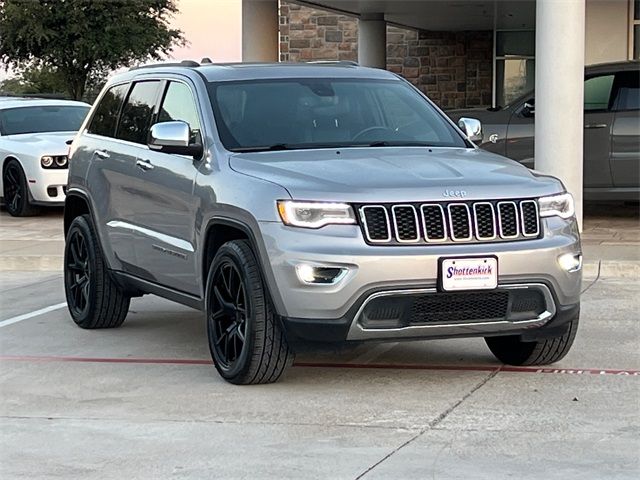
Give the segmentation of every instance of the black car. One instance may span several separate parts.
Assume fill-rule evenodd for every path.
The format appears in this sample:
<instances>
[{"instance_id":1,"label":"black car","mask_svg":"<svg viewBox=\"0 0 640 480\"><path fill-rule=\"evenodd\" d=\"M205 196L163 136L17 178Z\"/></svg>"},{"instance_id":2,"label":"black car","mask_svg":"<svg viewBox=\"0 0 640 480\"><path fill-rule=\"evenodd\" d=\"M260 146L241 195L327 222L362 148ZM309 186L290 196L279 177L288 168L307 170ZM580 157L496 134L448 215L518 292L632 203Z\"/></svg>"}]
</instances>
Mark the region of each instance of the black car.
<instances>
[{"instance_id":1,"label":"black car","mask_svg":"<svg viewBox=\"0 0 640 480\"><path fill-rule=\"evenodd\" d=\"M584 112L584 199L589 200L638 200L640 196L640 61L631 61L590 66L586 68L584 88L585 95ZM482 139L476 143L482 148L516 160L531 168L534 168L534 135L535 99L533 91L522 96L509 105L497 108L456 110L447 112L455 122L465 117L479 120L482 125Z\"/></svg>"}]
</instances>

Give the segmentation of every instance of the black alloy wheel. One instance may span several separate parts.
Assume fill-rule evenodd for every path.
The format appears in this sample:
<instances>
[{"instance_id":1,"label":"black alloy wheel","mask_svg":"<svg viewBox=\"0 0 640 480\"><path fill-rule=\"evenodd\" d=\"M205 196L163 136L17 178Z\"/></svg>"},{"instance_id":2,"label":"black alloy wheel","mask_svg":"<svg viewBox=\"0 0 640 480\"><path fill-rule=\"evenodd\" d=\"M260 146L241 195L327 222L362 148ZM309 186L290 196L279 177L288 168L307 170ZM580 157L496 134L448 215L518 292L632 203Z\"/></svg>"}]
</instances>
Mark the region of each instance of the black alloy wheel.
<instances>
[{"instance_id":1,"label":"black alloy wheel","mask_svg":"<svg viewBox=\"0 0 640 480\"><path fill-rule=\"evenodd\" d=\"M232 261L226 260L218 266L213 281L213 293L210 297L211 304L209 309L210 321L214 327L211 332L215 357L222 368L226 370L231 370L237 360L242 356L246 343L246 333L248 306L245 287L240 273Z\"/></svg>"},{"instance_id":2,"label":"black alloy wheel","mask_svg":"<svg viewBox=\"0 0 640 480\"><path fill-rule=\"evenodd\" d=\"M67 277L66 282L68 286L70 294L68 298L69 307L76 316L83 316L86 312L89 302L89 294L91 275L87 240L81 230L76 229L71 232L67 241L69 245L69 254L66 260L66 268L65 273Z\"/></svg>"},{"instance_id":3,"label":"black alloy wheel","mask_svg":"<svg viewBox=\"0 0 640 480\"><path fill-rule=\"evenodd\" d=\"M6 208L9 214L13 216L29 216L37 213L37 209L29 203L28 187L24 173L19 163L14 160L10 160L5 167L3 171L3 195Z\"/></svg>"},{"instance_id":4,"label":"black alloy wheel","mask_svg":"<svg viewBox=\"0 0 640 480\"><path fill-rule=\"evenodd\" d=\"M233 240L222 245L216 253L207 275L206 300L207 335L210 350L215 367L220 375L228 382L240 385L272 383L278 381L287 368L293 363L294 353L289 346L279 318L274 310L268 291L263 281L260 265L249 242L245 240Z\"/></svg>"}]
</instances>

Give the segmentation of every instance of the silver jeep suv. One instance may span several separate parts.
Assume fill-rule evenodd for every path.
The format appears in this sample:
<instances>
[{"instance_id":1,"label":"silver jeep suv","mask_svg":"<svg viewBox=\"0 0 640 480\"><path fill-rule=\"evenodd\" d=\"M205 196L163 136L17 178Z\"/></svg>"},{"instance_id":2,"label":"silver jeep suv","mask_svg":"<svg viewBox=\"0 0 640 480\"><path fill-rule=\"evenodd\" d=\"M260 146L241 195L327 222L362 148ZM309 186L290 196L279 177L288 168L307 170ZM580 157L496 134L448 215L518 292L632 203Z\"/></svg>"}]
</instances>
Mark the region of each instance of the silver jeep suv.
<instances>
[{"instance_id":1,"label":"silver jeep suv","mask_svg":"<svg viewBox=\"0 0 640 480\"><path fill-rule=\"evenodd\" d=\"M581 246L571 198L559 180L533 172L513 161L478 149L432 102L406 81L391 73L344 63L308 64L214 65L185 62L138 68L115 76L108 82L71 146L70 176L65 211L65 287L70 313L80 328L120 327L127 313L130 298L152 293L206 312L208 342L217 371L229 382L240 384L276 382L291 361L300 342L347 342L480 336L501 362L517 365L548 364L567 354L578 327L581 277Z\"/></svg>"}]
</instances>

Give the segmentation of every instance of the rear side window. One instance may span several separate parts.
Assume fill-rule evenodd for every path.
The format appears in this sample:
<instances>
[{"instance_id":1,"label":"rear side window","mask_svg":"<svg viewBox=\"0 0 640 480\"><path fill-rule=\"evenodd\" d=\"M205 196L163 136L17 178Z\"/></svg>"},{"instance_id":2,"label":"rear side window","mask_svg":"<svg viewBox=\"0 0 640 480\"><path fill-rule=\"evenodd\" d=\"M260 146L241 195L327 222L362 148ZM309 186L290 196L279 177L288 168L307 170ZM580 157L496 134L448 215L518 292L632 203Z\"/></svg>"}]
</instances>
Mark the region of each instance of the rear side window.
<instances>
[{"instance_id":1,"label":"rear side window","mask_svg":"<svg viewBox=\"0 0 640 480\"><path fill-rule=\"evenodd\" d=\"M88 127L88 133L110 137L114 137L117 122L118 114L127 92L129 85L125 84L111 87L101 99L98 105L91 121Z\"/></svg>"},{"instance_id":2,"label":"rear side window","mask_svg":"<svg viewBox=\"0 0 640 480\"><path fill-rule=\"evenodd\" d=\"M617 111L633 110L640 110L640 71L634 71L632 72L626 72L618 74L616 98L614 104Z\"/></svg>"},{"instance_id":3,"label":"rear side window","mask_svg":"<svg viewBox=\"0 0 640 480\"><path fill-rule=\"evenodd\" d=\"M122 110L121 116L117 131L116 138L140 144L146 144L149 129L152 119L156 102L158 97L160 81L145 81L135 83Z\"/></svg>"},{"instance_id":4,"label":"rear side window","mask_svg":"<svg viewBox=\"0 0 640 480\"><path fill-rule=\"evenodd\" d=\"M183 121L189 124L192 134L191 143L200 143L200 138L201 126L194 98L190 89L187 85L179 82L170 82L166 91L158 116L158 122L179 121Z\"/></svg>"},{"instance_id":5,"label":"rear side window","mask_svg":"<svg viewBox=\"0 0 640 480\"><path fill-rule=\"evenodd\" d=\"M588 78L584 83L584 111L597 110L604 110L608 109L613 83L615 76L613 74Z\"/></svg>"}]
</instances>

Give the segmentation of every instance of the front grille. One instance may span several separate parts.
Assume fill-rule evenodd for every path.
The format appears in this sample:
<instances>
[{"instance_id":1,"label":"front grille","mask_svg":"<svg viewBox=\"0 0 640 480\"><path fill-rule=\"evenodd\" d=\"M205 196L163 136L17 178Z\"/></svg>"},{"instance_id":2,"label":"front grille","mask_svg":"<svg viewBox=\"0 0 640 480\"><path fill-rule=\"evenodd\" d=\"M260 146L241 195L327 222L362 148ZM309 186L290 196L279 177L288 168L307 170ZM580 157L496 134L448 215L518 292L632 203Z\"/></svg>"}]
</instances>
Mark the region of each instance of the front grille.
<instances>
[{"instance_id":1,"label":"front grille","mask_svg":"<svg viewBox=\"0 0 640 480\"><path fill-rule=\"evenodd\" d=\"M362 228L367 242L373 244L386 244L391 245L445 243L473 243L523 240L538 237L541 232L537 202L531 199L502 201L469 201L414 204L398 204L362 205L358 206Z\"/></svg>"},{"instance_id":2,"label":"front grille","mask_svg":"<svg viewBox=\"0 0 640 480\"><path fill-rule=\"evenodd\" d=\"M430 292L410 294L389 294L374 298L367 303L358 320L366 328L398 328L421 325L484 322L515 321L530 320L537 317L547 310L544 294L538 288L525 288L521 289L499 289L490 291L464 292Z\"/></svg>"}]
</instances>

